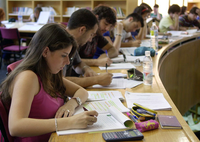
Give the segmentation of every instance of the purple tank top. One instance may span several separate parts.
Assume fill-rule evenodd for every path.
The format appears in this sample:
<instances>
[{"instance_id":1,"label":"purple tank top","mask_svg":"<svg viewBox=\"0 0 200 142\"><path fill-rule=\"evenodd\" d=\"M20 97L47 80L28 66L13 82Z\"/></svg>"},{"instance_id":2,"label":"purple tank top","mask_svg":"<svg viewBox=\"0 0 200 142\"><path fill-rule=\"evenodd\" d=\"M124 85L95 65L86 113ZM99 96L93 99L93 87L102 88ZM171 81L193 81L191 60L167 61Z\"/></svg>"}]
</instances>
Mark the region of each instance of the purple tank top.
<instances>
[{"instance_id":1,"label":"purple tank top","mask_svg":"<svg viewBox=\"0 0 200 142\"><path fill-rule=\"evenodd\" d=\"M42 83L39 77L38 78L40 85L40 89L39 93L35 96L32 103L30 112L29 117L30 118L43 119L47 119L54 118L57 111L60 106L64 105L64 100L60 98L52 98L49 94L44 91ZM17 142L46 142L49 140L51 133L49 133L43 135L31 137L16 137L14 141Z\"/></svg>"}]
</instances>

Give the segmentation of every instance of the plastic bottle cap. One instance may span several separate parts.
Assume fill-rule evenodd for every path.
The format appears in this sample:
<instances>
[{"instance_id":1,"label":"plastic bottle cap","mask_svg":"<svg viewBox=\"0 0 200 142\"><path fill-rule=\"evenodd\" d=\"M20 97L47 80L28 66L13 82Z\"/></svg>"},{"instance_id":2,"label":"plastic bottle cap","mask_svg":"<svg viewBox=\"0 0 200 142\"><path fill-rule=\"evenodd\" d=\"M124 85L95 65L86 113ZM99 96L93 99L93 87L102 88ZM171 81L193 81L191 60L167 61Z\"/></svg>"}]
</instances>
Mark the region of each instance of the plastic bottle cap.
<instances>
[{"instance_id":1,"label":"plastic bottle cap","mask_svg":"<svg viewBox=\"0 0 200 142\"><path fill-rule=\"evenodd\" d=\"M150 56L150 51L145 51L145 56Z\"/></svg>"}]
</instances>

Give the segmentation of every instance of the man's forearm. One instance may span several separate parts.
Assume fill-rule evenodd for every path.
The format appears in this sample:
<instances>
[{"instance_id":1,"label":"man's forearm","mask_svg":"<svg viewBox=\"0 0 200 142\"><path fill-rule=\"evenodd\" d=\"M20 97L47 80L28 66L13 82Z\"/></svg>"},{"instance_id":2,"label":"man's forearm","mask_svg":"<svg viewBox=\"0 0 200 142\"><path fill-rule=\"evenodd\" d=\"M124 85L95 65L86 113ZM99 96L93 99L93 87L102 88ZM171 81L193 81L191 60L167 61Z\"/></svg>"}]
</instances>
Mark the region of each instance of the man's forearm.
<instances>
[{"instance_id":1,"label":"man's forearm","mask_svg":"<svg viewBox=\"0 0 200 142\"><path fill-rule=\"evenodd\" d=\"M81 59L86 65L91 66L99 66L99 64L98 59Z\"/></svg>"},{"instance_id":2,"label":"man's forearm","mask_svg":"<svg viewBox=\"0 0 200 142\"><path fill-rule=\"evenodd\" d=\"M112 46L112 48L111 48L108 50L107 50L109 58L113 58L118 56L119 52L116 48ZM101 53L101 55L102 55L102 54Z\"/></svg>"},{"instance_id":3,"label":"man's forearm","mask_svg":"<svg viewBox=\"0 0 200 142\"><path fill-rule=\"evenodd\" d=\"M74 69L76 73L80 74L84 74L85 70L84 69L89 66L84 62L82 60L81 63L77 64L79 65L74 66Z\"/></svg>"},{"instance_id":4,"label":"man's forearm","mask_svg":"<svg viewBox=\"0 0 200 142\"><path fill-rule=\"evenodd\" d=\"M98 84L97 77L95 76L91 77L66 77L67 79L81 86L81 87L85 87L83 88L87 87L97 84Z\"/></svg>"},{"instance_id":5,"label":"man's forearm","mask_svg":"<svg viewBox=\"0 0 200 142\"><path fill-rule=\"evenodd\" d=\"M133 43L131 42L127 42L125 43L124 41L122 44L121 42L121 47L133 47Z\"/></svg>"},{"instance_id":6,"label":"man's forearm","mask_svg":"<svg viewBox=\"0 0 200 142\"><path fill-rule=\"evenodd\" d=\"M177 19L179 18L175 19L175 30L179 30L179 19Z\"/></svg>"}]
</instances>

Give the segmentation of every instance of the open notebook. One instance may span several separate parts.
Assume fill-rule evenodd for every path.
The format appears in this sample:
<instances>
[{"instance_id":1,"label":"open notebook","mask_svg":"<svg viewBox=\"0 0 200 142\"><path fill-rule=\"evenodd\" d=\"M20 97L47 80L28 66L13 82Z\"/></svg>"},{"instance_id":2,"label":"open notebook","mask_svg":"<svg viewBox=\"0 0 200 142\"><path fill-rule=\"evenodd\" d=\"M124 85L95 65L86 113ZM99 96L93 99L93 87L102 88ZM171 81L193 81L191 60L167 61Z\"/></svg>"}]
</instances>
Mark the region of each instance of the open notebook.
<instances>
[{"instance_id":1,"label":"open notebook","mask_svg":"<svg viewBox=\"0 0 200 142\"><path fill-rule=\"evenodd\" d=\"M97 122L90 126L88 125L89 126L85 129L79 129L69 130L57 131L57 135L66 135L70 134L85 133L90 132L105 131L112 130L123 129L132 128L133 126L133 122L127 117L117 109L114 107L109 107L108 112L109 110L109 113L103 114L99 114L97 118Z\"/></svg>"}]
</instances>

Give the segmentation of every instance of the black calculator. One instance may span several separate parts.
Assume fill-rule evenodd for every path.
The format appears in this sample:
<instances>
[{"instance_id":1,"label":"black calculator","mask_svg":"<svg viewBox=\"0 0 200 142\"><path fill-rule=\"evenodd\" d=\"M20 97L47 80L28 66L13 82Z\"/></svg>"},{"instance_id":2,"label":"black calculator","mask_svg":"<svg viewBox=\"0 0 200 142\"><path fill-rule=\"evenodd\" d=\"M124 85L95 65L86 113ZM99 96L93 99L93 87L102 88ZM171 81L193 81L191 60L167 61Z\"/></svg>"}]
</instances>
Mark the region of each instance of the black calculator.
<instances>
[{"instance_id":1,"label":"black calculator","mask_svg":"<svg viewBox=\"0 0 200 142\"><path fill-rule=\"evenodd\" d=\"M141 140L145 137L143 135L139 130L135 129L129 129L129 130L114 132L102 133L102 135L104 139L106 142L119 141L130 141L137 140Z\"/></svg>"}]
</instances>

